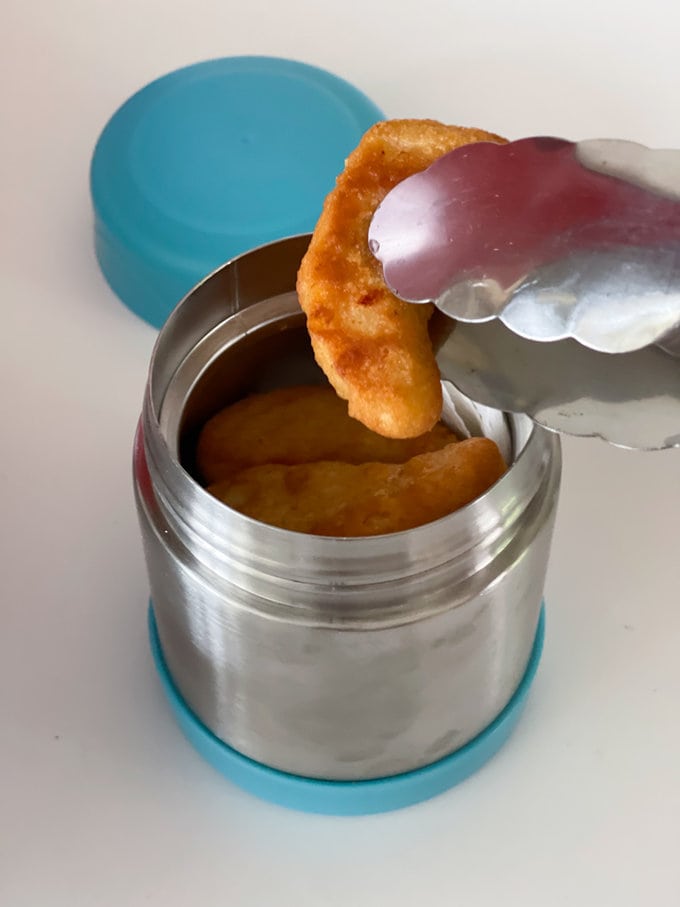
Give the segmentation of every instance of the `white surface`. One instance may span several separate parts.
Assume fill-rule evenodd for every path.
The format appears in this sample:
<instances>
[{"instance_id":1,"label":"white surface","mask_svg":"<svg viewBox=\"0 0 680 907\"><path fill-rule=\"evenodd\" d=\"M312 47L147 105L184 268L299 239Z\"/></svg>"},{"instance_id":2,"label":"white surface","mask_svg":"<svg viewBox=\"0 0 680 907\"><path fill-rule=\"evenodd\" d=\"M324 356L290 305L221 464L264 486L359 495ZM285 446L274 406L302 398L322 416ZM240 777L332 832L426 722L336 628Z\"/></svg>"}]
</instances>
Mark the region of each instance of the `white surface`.
<instances>
[{"instance_id":1,"label":"white surface","mask_svg":"<svg viewBox=\"0 0 680 907\"><path fill-rule=\"evenodd\" d=\"M146 583L130 487L130 448L154 333L117 302L98 273L91 249L87 167L97 134L118 103L150 79L182 64L213 56L246 53L284 54L327 67L361 86L391 115L426 115L496 130L513 138L537 132L579 137L613 136L680 148L678 7L664 0L483 3L424 0L400 8L395 0L345 0L341 3L210 0L3 0L0 99L1 482L0 781L0 903L5 907L110 907L405 905L672 905L680 903L680 554L680 452L633 454L582 441L566 443L563 493L549 581L548 637L544 659L525 717L507 748L475 778L435 801L392 815L348 820L304 816L266 805L229 786L195 755L173 724L151 666L145 634Z\"/></svg>"}]
</instances>

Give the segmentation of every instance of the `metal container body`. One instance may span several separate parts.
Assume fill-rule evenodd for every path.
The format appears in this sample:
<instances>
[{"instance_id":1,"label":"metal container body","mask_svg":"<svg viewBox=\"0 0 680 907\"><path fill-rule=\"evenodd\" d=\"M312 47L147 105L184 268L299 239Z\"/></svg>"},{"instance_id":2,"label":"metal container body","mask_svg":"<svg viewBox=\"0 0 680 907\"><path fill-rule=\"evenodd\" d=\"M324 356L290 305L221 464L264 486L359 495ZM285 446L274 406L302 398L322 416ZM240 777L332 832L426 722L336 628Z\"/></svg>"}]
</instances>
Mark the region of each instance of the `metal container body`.
<instances>
[{"instance_id":1,"label":"metal container body","mask_svg":"<svg viewBox=\"0 0 680 907\"><path fill-rule=\"evenodd\" d=\"M168 668L185 702L216 736L245 755L280 770L309 777L342 780L391 776L429 764L460 748L487 726L512 698L526 668L538 622L560 479L560 440L519 415L508 417L514 461L506 474L482 498L443 519L406 532L363 539L325 538L284 531L249 519L211 497L192 476L192 448L198 429L212 413L251 390L324 380L313 361L294 290L296 273L309 237L296 237L250 252L211 275L179 305L160 334L153 357L134 458L135 489L157 627Z\"/></svg>"}]
</instances>

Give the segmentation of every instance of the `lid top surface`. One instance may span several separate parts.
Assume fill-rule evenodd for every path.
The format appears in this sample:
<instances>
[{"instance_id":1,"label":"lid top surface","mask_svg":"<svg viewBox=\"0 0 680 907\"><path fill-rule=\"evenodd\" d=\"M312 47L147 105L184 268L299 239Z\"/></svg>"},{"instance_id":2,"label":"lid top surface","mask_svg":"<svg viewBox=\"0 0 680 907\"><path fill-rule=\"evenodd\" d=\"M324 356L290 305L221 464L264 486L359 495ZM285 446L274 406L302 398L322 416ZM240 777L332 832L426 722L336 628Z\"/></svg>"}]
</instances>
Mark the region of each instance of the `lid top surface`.
<instances>
[{"instance_id":1,"label":"lid top surface","mask_svg":"<svg viewBox=\"0 0 680 907\"><path fill-rule=\"evenodd\" d=\"M193 222L196 227L231 233L257 231L264 221L274 229L284 230L302 216L314 217L328 188L328 172L335 168L346 133L362 129L355 116L328 91L315 83L302 82L297 75L272 78L264 73L245 74L213 74L185 81L160 94L136 128L130 143L130 171L139 191L169 217Z\"/></svg>"},{"instance_id":2,"label":"lid top surface","mask_svg":"<svg viewBox=\"0 0 680 907\"><path fill-rule=\"evenodd\" d=\"M97 254L107 279L126 304L155 324L160 324L184 293L219 264L249 249L282 237L311 231L348 153L356 146L366 129L383 116L380 110L351 84L319 68L291 60L269 57L232 57L199 63L170 73L145 86L122 105L105 126L95 149L91 170L91 188L96 220ZM135 298L145 285L151 298L157 290L165 295L158 315L144 311L148 304ZM160 290L155 286L150 269L158 268Z\"/></svg>"}]
</instances>

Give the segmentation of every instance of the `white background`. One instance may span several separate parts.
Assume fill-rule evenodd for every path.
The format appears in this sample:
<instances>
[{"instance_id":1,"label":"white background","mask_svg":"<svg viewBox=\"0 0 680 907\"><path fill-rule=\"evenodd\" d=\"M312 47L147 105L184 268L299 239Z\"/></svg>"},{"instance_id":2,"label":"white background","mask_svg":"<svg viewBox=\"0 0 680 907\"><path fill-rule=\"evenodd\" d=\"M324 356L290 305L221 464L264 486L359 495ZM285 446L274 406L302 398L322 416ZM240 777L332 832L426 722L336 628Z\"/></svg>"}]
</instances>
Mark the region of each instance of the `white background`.
<instances>
[{"instance_id":1,"label":"white background","mask_svg":"<svg viewBox=\"0 0 680 907\"><path fill-rule=\"evenodd\" d=\"M150 663L145 626L147 588L131 494L130 447L155 333L119 304L104 282L93 259L87 177L90 153L100 130L117 105L149 80L181 65L215 56L250 53L290 56L336 71L365 90L391 116L427 116L487 128L513 138L536 133L581 137L620 137L680 149L680 14L672 2L517 1L401 0L246 0L4 0L0 9L0 684L0 904L4 907L209 907L423 905L592 907L680 904L680 451L638 455L586 441L565 442L564 484L548 587L548 636L544 658L524 719L508 746L483 771L447 795L397 814L357 819L310 817L266 805L235 789L195 755L172 722Z\"/></svg>"}]
</instances>

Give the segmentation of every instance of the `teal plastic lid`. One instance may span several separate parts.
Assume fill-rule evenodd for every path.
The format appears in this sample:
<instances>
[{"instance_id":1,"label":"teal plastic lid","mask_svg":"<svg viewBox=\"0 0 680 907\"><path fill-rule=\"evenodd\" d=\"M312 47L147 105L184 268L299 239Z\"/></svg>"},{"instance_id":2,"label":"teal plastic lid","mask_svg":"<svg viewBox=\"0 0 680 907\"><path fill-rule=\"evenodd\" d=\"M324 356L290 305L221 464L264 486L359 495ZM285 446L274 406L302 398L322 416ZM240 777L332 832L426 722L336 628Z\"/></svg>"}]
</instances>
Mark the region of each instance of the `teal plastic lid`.
<instances>
[{"instance_id":1,"label":"teal plastic lid","mask_svg":"<svg viewBox=\"0 0 680 907\"><path fill-rule=\"evenodd\" d=\"M95 249L102 271L113 290L130 309L159 328L177 303L202 278L232 257L275 239L311 231L344 160L370 126L385 117L376 105L349 83L321 69L281 58L244 56L203 62L172 72L141 89L114 114L98 139L91 166L91 189L95 218Z\"/></svg>"}]
</instances>

